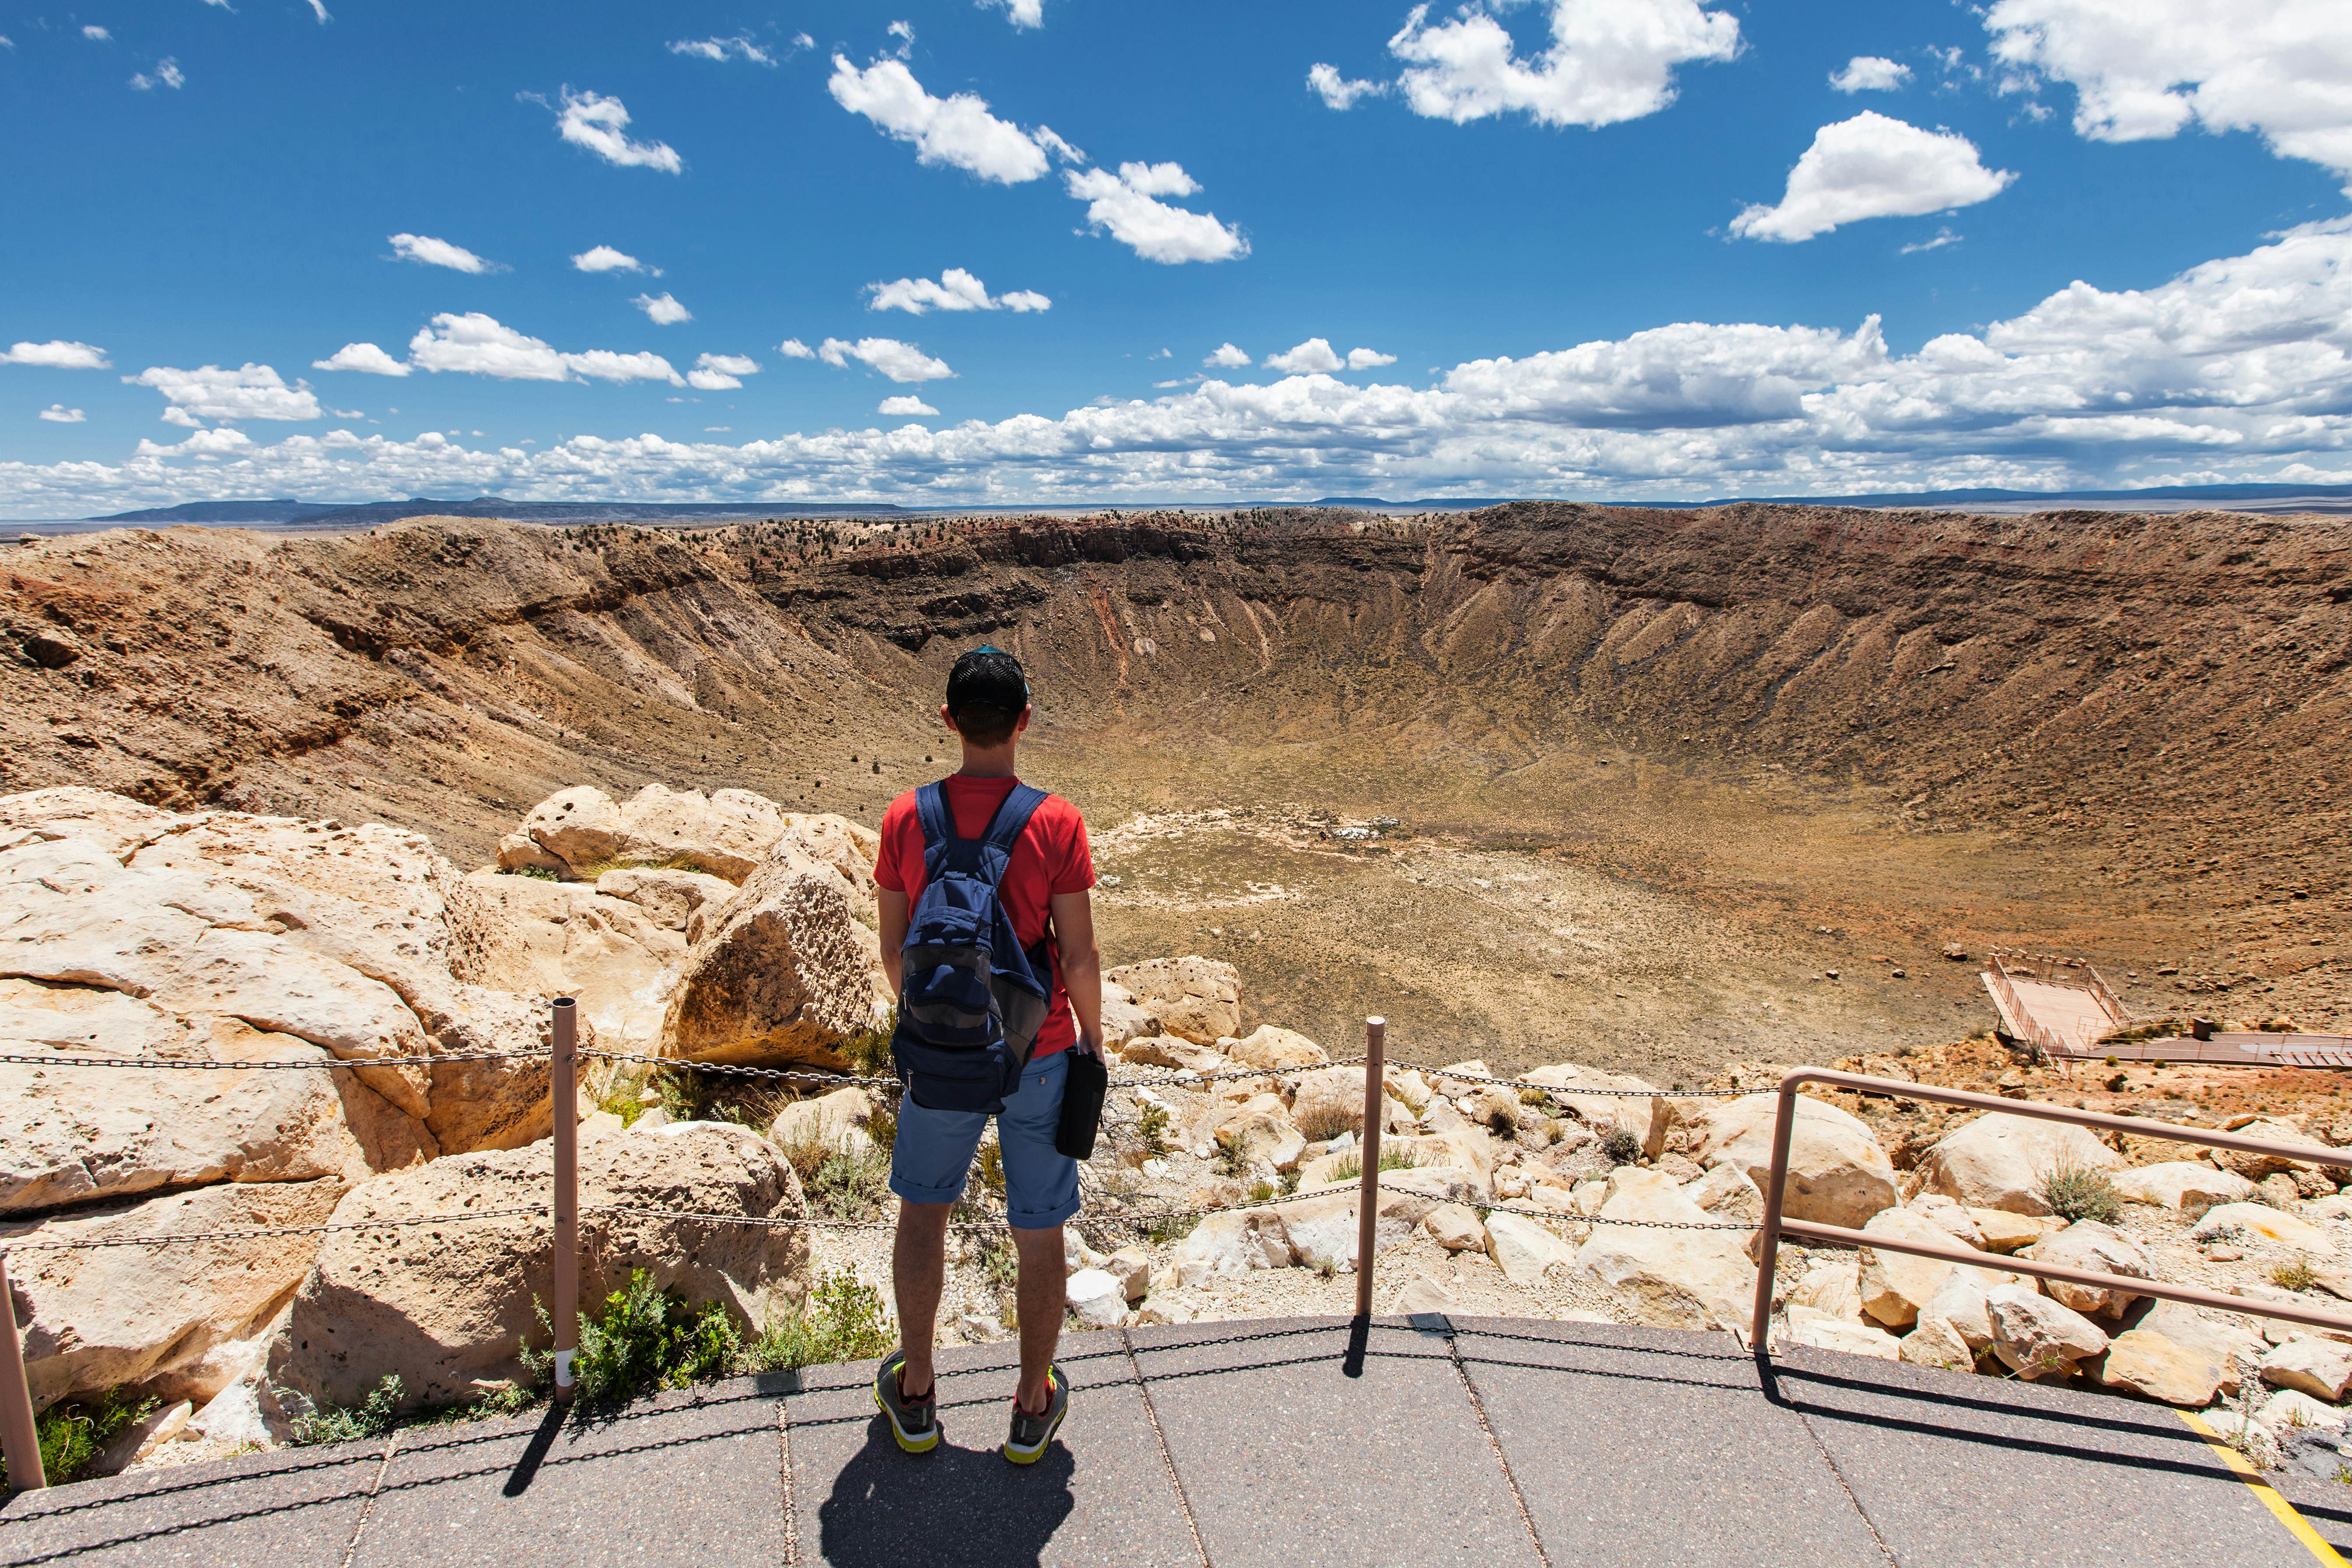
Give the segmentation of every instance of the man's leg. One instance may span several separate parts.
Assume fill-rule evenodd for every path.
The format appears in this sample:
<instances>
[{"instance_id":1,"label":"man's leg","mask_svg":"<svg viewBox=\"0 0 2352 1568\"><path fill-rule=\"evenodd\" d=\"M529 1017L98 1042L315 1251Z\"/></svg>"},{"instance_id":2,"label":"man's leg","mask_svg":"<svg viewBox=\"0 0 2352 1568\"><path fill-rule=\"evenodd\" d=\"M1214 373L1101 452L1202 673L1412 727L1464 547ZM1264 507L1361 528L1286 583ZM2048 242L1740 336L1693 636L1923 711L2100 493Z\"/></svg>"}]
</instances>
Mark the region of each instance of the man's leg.
<instances>
[{"instance_id":1,"label":"man's leg","mask_svg":"<svg viewBox=\"0 0 2352 1568\"><path fill-rule=\"evenodd\" d=\"M1066 1267L1063 1227L1059 1224L1046 1229L1013 1229L1018 1264L1017 1298L1022 1365L1015 1395L1023 1410L1041 1414L1048 1405L1048 1370L1055 1352L1066 1306Z\"/></svg>"},{"instance_id":2,"label":"man's leg","mask_svg":"<svg viewBox=\"0 0 2352 1568\"><path fill-rule=\"evenodd\" d=\"M1034 1415L1045 1412L1051 1401L1048 1373L1066 1308L1066 1268L1063 1226L1080 1208L1076 1163L1054 1147L1066 1069L1066 1055L1057 1052L1042 1062L1033 1063L998 1121L1006 1179L1007 1211L1019 1267L1017 1288L1022 1366L1016 1396L1022 1409Z\"/></svg>"},{"instance_id":3,"label":"man's leg","mask_svg":"<svg viewBox=\"0 0 2352 1568\"><path fill-rule=\"evenodd\" d=\"M945 1267L944 1239L951 1205L945 1204L919 1204L901 1200L893 1251L893 1282L905 1359L900 1373L900 1390L906 1397L919 1399L929 1392L933 1383L933 1353L937 1313L943 1289ZM1027 1297L1022 1297L1025 1361Z\"/></svg>"}]
</instances>

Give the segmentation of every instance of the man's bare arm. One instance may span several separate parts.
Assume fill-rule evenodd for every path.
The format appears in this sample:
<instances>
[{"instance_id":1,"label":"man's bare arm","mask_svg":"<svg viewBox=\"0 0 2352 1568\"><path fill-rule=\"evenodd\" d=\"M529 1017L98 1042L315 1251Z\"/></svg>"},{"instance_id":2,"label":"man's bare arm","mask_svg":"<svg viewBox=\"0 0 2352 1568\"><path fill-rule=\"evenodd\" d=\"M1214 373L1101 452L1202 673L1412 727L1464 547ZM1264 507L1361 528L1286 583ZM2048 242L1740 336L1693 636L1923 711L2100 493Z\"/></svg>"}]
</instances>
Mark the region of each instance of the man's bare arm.
<instances>
[{"instance_id":1,"label":"man's bare arm","mask_svg":"<svg viewBox=\"0 0 2352 1568\"><path fill-rule=\"evenodd\" d=\"M882 963L891 994L895 1000L903 988L902 952L910 919L909 900L907 892L877 888L878 924Z\"/></svg>"},{"instance_id":2,"label":"man's bare arm","mask_svg":"<svg viewBox=\"0 0 2352 1568\"><path fill-rule=\"evenodd\" d=\"M1050 909L1058 942L1063 976L1084 1046L1099 1053L1103 1041L1101 963L1091 913L1090 890L1082 889L1074 893L1051 895Z\"/></svg>"}]
</instances>

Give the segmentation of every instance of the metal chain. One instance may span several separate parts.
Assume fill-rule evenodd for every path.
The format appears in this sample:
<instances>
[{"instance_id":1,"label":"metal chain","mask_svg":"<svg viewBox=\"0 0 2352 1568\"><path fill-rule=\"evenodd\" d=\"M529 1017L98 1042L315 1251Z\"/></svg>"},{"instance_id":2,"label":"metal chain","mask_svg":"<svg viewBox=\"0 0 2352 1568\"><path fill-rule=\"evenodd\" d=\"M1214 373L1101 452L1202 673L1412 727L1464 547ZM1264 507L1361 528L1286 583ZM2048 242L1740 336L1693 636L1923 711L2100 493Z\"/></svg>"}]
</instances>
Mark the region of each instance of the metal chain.
<instances>
[{"instance_id":1,"label":"metal chain","mask_svg":"<svg viewBox=\"0 0 2352 1568\"><path fill-rule=\"evenodd\" d=\"M547 1205L490 1211L469 1211L306 1226L265 1227L206 1232L202 1235L71 1239L0 1243L0 1255L17 1250L66 1250L123 1247L199 1245L215 1241L419 1226L439 1223L550 1215ZM848 1230L895 1230L896 1220L856 1221L825 1217L739 1215L625 1205L582 1205L582 1215L603 1214L775 1228L828 1228ZM1352 1188L1289 1194L1249 1204L1212 1208L1097 1211L1076 1215L1070 1223L1150 1226L1171 1220L1268 1210L1300 1202L1354 1195ZM1471 1201L1457 1200L1483 1214L1505 1214L1568 1224L1597 1224L1683 1230L1753 1231L1761 1227L1753 1224L1721 1222L1668 1222L1581 1215ZM965 1230L1006 1230L1012 1227L1003 1220L950 1220L949 1228Z\"/></svg>"},{"instance_id":2,"label":"metal chain","mask_svg":"<svg viewBox=\"0 0 2352 1568\"><path fill-rule=\"evenodd\" d=\"M902 1089L898 1078L866 1077L804 1069L765 1068L593 1049L580 1051L581 1058L648 1064L670 1068L754 1078ZM1388 1068L1423 1073L1444 1080L1538 1089L1549 1094L1620 1098L1734 1098L1762 1091L1745 1089L1616 1089L1545 1084L1524 1079L1506 1079L1441 1068L1422 1064L1400 1061L1386 1063ZM1181 1088L1225 1080L1287 1076L1329 1067L1367 1065L1367 1058L1360 1055L1318 1063L1270 1068L1240 1068L1199 1071L1177 1068L1113 1079L1108 1086L1117 1089L1168 1085Z\"/></svg>"},{"instance_id":3,"label":"metal chain","mask_svg":"<svg viewBox=\"0 0 2352 1568\"><path fill-rule=\"evenodd\" d=\"M550 1051L482 1052L411 1057L359 1058L320 1061L221 1061L213 1059L55 1058L27 1055L0 1055L0 1063L47 1067L84 1067L212 1070L335 1070L365 1067L426 1066L484 1060L551 1060Z\"/></svg>"},{"instance_id":4,"label":"metal chain","mask_svg":"<svg viewBox=\"0 0 2352 1568\"><path fill-rule=\"evenodd\" d=\"M20 1250L66 1250L118 1247L196 1245L218 1241L423 1226L439 1223L522 1216L544 1216L551 1212L547 1205L501 1210L460 1212L341 1224L208 1231L199 1235L96 1238L24 1242L0 1241L0 1255Z\"/></svg>"},{"instance_id":5,"label":"metal chain","mask_svg":"<svg viewBox=\"0 0 2352 1568\"><path fill-rule=\"evenodd\" d=\"M666 1068L757 1079L794 1080L887 1088L895 1090L901 1088L898 1079L868 1077L797 1069L765 1068L587 1048L577 1053L582 1058L624 1062L645 1063Z\"/></svg>"}]
</instances>

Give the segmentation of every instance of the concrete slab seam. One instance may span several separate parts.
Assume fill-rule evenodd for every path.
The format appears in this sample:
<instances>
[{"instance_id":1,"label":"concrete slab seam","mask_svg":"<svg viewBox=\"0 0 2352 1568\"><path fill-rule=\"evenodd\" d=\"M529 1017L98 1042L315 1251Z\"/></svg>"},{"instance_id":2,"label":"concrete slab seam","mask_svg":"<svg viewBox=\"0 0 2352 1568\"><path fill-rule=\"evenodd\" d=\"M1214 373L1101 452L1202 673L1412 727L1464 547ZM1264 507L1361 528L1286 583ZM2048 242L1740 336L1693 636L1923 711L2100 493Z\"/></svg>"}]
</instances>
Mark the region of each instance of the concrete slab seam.
<instances>
[{"instance_id":1,"label":"concrete slab seam","mask_svg":"<svg viewBox=\"0 0 2352 1568\"><path fill-rule=\"evenodd\" d=\"M2176 1410L2176 1414L2211 1447L2223 1462L2324 1568L2352 1568L2346 1560L2303 1518L2291 1503L2262 1477L2261 1472L2231 1447L2200 1415L2185 1410Z\"/></svg>"},{"instance_id":2,"label":"concrete slab seam","mask_svg":"<svg viewBox=\"0 0 2352 1568\"><path fill-rule=\"evenodd\" d=\"M1172 1453L1158 1417L1149 1384L1143 1375L1127 1330L1121 1328L1120 1338L1148 1423L1152 1430L1180 1509L1202 1568L1213 1568Z\"/></svg>"},{"instance_id":3,"label":"concrete slab seam","mask_svg":"<svg viewBox=\"0 0 2352 1568\"><path fill-rule=\"evenodd\" d=\"M777 1407L781 1485L781 1500L785 1552L785 1568L797 1568L800 1561L794 1481L790 1444L789 1399L779 1398Z\"/></svg>"},{"instance_id":4,"label":"concrete slab seam","mask_svg":"<svg viewBox=\"0 0 2352 1568\"><path fill-rule=\"evenodd\" d=\"M1538 1561L1546 1568L1552 1568L1549 1553L1534 1521L1518 1482L1487 1416L1482 1398L1469 1376L1458 1347L1457 1337L1449 1326L1445 1335L1450 1359L1479 1425L1505 1479Z\"/></svg>"},{"instance_id":5,"label":"concrete slab seam","mask_svg":"<svg viewBox=\"0 0 2352 1568\"><path fill-rule=\"evenodd\" d=\"M341 1563L341 1568L352 1568L362 1536L372 1515L376 1500L399 1446L400 1433L395 1429L388 1437L376 1474L362 1501Z\"/></svg>"},{"instance_id":6,"label":"concrete slab seam","mask_svg":"<svg viewBox=\"0 0 2352 1568\"><path fill-rule=\"evenodd\" d=\"M1825 1443L1802 1407L1792 1403L1789 1407L1815 1447L1828 1470L1836 1480L1875 1544L1891 1568L1898 1568L1896 1557Z\"/></svg>"}]
</instances>

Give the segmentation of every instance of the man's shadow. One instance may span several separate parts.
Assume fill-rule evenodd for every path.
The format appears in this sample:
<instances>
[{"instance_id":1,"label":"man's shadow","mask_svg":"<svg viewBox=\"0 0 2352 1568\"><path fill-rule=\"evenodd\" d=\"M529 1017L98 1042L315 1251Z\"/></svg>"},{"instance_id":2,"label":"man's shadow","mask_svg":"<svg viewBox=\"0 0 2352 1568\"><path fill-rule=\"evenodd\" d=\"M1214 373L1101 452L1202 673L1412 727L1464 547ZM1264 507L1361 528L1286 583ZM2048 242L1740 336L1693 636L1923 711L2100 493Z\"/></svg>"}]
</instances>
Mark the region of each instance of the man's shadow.
<instances>
[{"instance_id":1,"label":"man's shadow","mask_svg":"<svg viewBox=\"0 0 2352 1568\"><path fill-rule=\"evenodd\" d=\"M837 1474L832 1493L818 1510L822 1558L835 1568L1038 1568L1045 1547L1074 1510L1072 1455L1058 1440L1032 1466L1013 1466L996 1450L957 1447L945 1438L928 1455L907 1455L898 1449L886 1419L877 1415L869 1425L866 1445Z\"/></svg>"}]
</instances>

